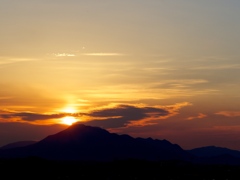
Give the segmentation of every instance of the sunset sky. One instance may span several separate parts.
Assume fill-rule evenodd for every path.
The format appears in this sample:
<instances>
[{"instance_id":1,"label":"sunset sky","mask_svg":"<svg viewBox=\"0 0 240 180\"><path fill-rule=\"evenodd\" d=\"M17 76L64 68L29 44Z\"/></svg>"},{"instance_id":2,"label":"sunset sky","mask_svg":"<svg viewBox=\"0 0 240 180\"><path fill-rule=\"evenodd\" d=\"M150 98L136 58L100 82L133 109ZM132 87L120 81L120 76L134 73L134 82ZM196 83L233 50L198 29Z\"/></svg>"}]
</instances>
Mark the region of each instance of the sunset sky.
<instances>
[{"instance_id":1,"label":"sunset sky","mask_svg":"<svg viewBox=\"0 0 240 180\"><path fill-rule=\"evenodd\" d=\"M212 145L240 150L240 21L240 0L234 0L86 0L0 0L0 115L0 146L13 142L25 140L40 140L48 135L56 133L68 127L73 122L78 121L85 124L104 128L112 132L131 135L135 137L150 137L160 139L165 139L178 144L185 149Z\"/></svg>"}]
</instances>

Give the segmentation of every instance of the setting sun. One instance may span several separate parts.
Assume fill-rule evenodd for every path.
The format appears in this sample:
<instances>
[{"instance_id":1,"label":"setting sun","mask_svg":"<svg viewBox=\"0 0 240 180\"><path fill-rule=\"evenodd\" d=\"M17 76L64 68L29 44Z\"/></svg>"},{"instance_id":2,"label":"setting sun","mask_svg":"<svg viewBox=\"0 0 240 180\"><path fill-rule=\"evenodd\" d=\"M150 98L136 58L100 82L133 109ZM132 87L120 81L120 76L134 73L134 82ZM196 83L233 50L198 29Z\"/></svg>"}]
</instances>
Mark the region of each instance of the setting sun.
<instances>
[{"instance_id":1,"label":"setting sun","mask_svg":"<svg viewBox=\"0 0 240 180\"><path fill-rule=\"evenodd\" d=\"M73 123L77 122L77 119L75 117L69 116L65 116L67 117L62 118L62 124L68 125L72 125Z\"/></svg>"}]
</instances>

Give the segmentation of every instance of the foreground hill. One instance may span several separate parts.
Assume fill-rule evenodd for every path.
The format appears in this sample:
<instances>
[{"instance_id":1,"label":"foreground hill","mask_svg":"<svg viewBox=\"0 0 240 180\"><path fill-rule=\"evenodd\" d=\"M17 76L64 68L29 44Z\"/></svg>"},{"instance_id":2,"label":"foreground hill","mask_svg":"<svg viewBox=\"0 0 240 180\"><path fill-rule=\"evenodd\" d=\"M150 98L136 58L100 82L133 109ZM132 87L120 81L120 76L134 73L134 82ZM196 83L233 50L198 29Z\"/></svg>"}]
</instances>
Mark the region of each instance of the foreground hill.
<instances>
[{"instance_id":1,"label":"foreground hill","mask_svg":"<svg viewBox=\"0 0 240 180\"><path fill-rule=\"evenodd\" d=\"M82 124L74 124L65 130L53 135L51 135L36 143L28 146L18 148L2 150L0 152L0 157L5 158L10 158L37 157L54 160L73 160L96 161L109 161L113 160L138 159L155 161L164 160L189 160L192 156L187 152L183 150L180 146L171 143L166 140L154 140L150 138L146 139L140 138L136 138L126 135L119 135L114 133L110 133L103 129L96 127L86 126Z\"/></svg>"}]
</instances>

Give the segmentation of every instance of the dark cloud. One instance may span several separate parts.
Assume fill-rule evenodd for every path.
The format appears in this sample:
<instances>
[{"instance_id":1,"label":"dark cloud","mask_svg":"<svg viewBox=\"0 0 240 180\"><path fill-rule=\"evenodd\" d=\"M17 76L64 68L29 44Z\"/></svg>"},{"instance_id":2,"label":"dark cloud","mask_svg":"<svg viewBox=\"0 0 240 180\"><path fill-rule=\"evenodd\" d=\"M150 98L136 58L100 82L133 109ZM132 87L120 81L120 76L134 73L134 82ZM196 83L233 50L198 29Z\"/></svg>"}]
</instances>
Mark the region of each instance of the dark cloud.
<instances>
[{"instance_id":1,"label":"dark cloud","mask_svg":"<svg viewBox=\"0 0 240 180\"><path fill-rule=\"evenodd\" d=\"M80 121L88 125L94 126L98 126L104 128L116 128L134 126L144 126L157 123L157 120L161 120L177 114L178 110L183 106L186 106L186 104L177 104L170 106L148 106L132 104L119 104L117 105L104 107L97 109L91 111L86 113L77 113L73 114L65 113L52 114L48 114L29 112L16 112L0 111L0 119L4 120L5 122L10 121L26 122L41 121L46 121L52 119L57 119L62 118L68 116L78 117L83 116L82 120L87 119L87 121Z\"/></svg>"},{"instance_id":2,"label":"dark cloud","mask_svg":"<svg viewBox=\"0 0 240 180\"><path fill-rule=\"evenodd\" d=\"M170 115L172 113L167 110L167 109L156 107L140 107L132 105L117 105L119 106L102 109L96 110L85 115L87 115L93 118L94 119L90 121L85 124L107 128L113 128L122 127L126 126L132 122L137 121L141 121L145 119L154 119Z\"/></svg>"},{"instance_id":3,"label":"dark cloud","mask_svg":"<svg viewBox=\"0 0 240 180\"><path fill-rule=\"evenodd\" d=\"M2 118L7 119L19 118L20 120L27 121L46 120L58 118L61 118L66 116L66 114L44 114L34 113L26 112L12 113L6 112L2 114L0 114L1 119Z\"/></svg>"}]
</instances>

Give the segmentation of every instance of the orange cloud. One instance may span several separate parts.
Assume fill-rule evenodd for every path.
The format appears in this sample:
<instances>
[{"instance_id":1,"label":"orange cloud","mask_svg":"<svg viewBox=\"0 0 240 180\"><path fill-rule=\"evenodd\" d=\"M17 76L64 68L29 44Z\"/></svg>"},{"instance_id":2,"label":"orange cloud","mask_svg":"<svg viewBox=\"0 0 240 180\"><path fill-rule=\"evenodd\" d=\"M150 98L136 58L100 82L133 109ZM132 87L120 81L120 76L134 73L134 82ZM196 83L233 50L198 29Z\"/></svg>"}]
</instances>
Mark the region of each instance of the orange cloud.
<instances>
[{"instance_id":1,"label":"orange cloud","mask_svg":"<svg viewBox=\"0 0 240 180\"><path fill-rule=\"evenodd\" d=\"M125 127L136 126L138 127L151 125L156 124L158 120L162 120L178 114L180 109L186 106L190 106L192 104L188 102L184 102L182 103L178 103L173 105L163 106L149 106L142 104L117 104L109 106L105 106L104 108L99 108L92 111L83 115L89 116L89 121L85 123L87 124L96 126L100 126L106 128L114 128Z\"/></svg>"},{"instance_id":2,"label":"orange cloud","mask_svg":"<svg viewBox=\"0 0 240 180\"><path fill-rule=\"evenodd\" d=\"M200 119L207 117L207 115L202 113L200 113L196 116L188 117L187 120Z\"/></svg>"},{"instance_id":3,"label":"orange cloud","mask_svg":"<svg viewBox=\"0 0 240 180\"><path fill-rule=\"evenodd\" d=\"M45 124L56 124L56 121L54 120L59 119L65 117L70 114L72 116L77 116L77 114L64 113L52 114L39 113L31 112L20 112L14 111L0 110L0 122L22 122L34 124L40 124L38 125Z\"/></svg>"},{"instance_id":4,"label":"orange cloud","mask_svg":"<svg viewBox=\"0 0 240 180\"><path fill-rule=\"evenodd\" d=\"M156 105L158 106L150 106L143 104L111 104L92 109L86 112L76 113L63 112L57 113L39 113L27 111L20 111L0 110L0 122L21 122L35 124L56 124L58 120L67 116L78 118L81 116L81 121L86 124L94 126L99 126L105 128L110 128L131 127L135 126L136 127L147 126L155 124L160 120L168 119L168 118L179 114L179 110L184 107L192 105L188 102L183 102L175 104L164 106Z\"/></svg>"},{"instance_id":5,"label":"orange cloud","mask_svg":"<svg viewBox=\"0 0 240 180\"><path fill-rule=\"evenodd\" d=\"M214 114L225 116L228 117L236 117L240 116L240 111L221 111Z\"/></svg>"},{"instance_id":6,"label":"orange cloud","mask_svg":"<svg viewBox=\"0 0 240 180\"><path fill-rule=\"evenodd\" d=\"M86 53L82 55L89 56L122 56L125 54L117 53Z\"/></svg>"}]
</instances>

